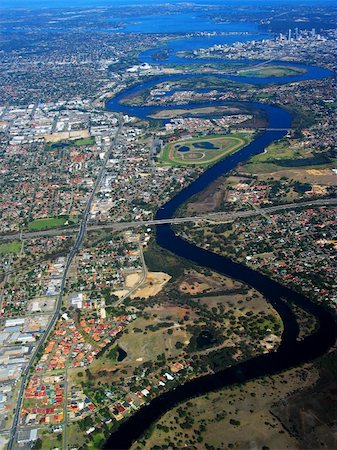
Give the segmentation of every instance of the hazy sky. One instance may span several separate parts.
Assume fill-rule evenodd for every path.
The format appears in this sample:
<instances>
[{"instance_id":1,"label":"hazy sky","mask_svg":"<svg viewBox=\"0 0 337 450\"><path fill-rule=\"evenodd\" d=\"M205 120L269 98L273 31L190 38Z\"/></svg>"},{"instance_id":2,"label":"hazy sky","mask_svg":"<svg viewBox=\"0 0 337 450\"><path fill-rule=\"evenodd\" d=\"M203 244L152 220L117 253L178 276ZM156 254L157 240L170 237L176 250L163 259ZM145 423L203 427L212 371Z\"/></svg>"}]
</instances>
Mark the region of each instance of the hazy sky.
<instances>
[{"instance_id":1,"label":"hazy sky","mask_svg":"<svg viewBox=\"0 0 337 450\"><path fill-rule=\"evenodd\" d=\"M33 7L51 7L55 8L60 7L78 7L95 6L133 5L169 3L182 3L187 0L69 0L1 0L0 4L0 8ZM280 3L311 4L324 3L335 4L335 0L259 0L258 5L265 3ZM256 0L228 0L230 1L222 0L189 0L193 3L206 4L220 4L225 6L228 3L246 4L248 3L257 4Z\"/></svg>"}]
</instances>

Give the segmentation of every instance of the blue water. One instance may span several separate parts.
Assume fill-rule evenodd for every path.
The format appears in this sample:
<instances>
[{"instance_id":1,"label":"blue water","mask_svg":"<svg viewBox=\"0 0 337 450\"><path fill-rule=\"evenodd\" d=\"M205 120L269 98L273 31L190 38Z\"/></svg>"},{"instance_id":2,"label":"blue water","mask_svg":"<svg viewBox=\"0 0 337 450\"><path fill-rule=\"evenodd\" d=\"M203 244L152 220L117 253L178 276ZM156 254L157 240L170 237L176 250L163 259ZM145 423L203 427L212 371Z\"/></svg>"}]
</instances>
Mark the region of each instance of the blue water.
<instances>
[{"instance_id":1,"label":"blue water","mask_svg":"<svg viewBox=\"0 0 337 450\"><path fill-rule=\"evenodd\" d=\"M165 33L176 33L211 32L252 32L257 33L258 29L257 25L253 23L216 23L198 13L194 13L192 14L187 12L185 13L179 13L165 14L126 18L120 17L113 18L113 21L122 21L128 23L124 29L123 27L123 32L130 33ZM220 43L224 41L219 40L214 42Z\"/></svg>"},{"instance_id":2,"label":"blue water","mask_svg":"<svg viewBox=\"0 0 337 450\"><path fill-rule=\"evenodd\" d=\"M110 437L103 448L110 450L114 449L129 448L133 441L141 436L145 430L160 417L179 403L198 395L238 383L242 383L257 377L270 375L313 359L323 354L334 344L337 334L336 322L330 313L320 305L312 303L309 299L249 268L187 242L175 234L169 225L156 226L157 242L160 246L181 257L186 258L200 265L246 283L262 293L280 315L284 326L281 344L276 351L256 357L216 373L193 380L177 387L172 391L160 395L125 421ZM267 131L257 136L255 140L240 150L210 167L192 183L177 194L157 211L156 219L167 219L173 217L177 209L219 177L227 174L240 163L261 152L269 145L283 137L291 126L292 119L290 114L280 107L253 102L249 106L263 111L268 118L268 128L279 128L279 131ZM160 82L173 79L173 77L160 77L124 91L107 103L107 108L144 118L159 108L151 107L130 107L121 105L120 101L127 95L141 91ZM245 77L222 76L229 79L255 84L282 83L307 79L318 79L332 75L328 70L308 65L306 74L289 77L260 79ZM301 341L297 340L299 329L297 322L287 302L291 301L309 312L319 321L319 328ZM190 107L199 107L200 103L193 103Z\"/></svg>"},{"instance_id":3,"label":"blue water","mask_svg":"<svg viewBox=\"0 0 337 450\"><path fill-rule=\"evenodd\" d=\"M57 9L62 8L79 8L105 6L134 6L155 5L165 3L163 0L71 0L71 4L68 0L2 0L0 7L2 9L25 8L53 8ZM231 0L226 3L227 7L234 6L237 8L244 5L256 5L256 10L261 11L263 3L258 4L255 0ZM224 6L224 0L193 0L193 3L204 5L219 5L220 8ZM322 4L335 5L335 0L316 0L315 4ZM291 4L292 2L288 0L268 0L268 3L280 4L285 3ZM310 5L312 4L312 0L302 0L301 3ZM170 0L170 3L182 3L181 0Z\"/></svg>"},{"instance_id":4,"label":"blue water","mask_svg":"<svg viewBox=\"0 0 337 450\"><path fill-rule=\"evenodd\" d=\"M210 76L209 74L205 74L193 73L195 74L175 75L169 75L153 77L149 80L136 85L125 90L120 93L106 103L107 109L129 115L138 117L143 119L147 119L151 115L161 110L170 108L176 105L168 105L164 107L152 106L130 106L121 104L120 101L126 97L153 87L162 82L180 80L186 78L201 78ZM212 75L214 77L245 83L260 85L271 83L280 83L280 84L310 79L323 79L334 74L326 69L314 66L307 66L297 63L290 63L293 66L306 68L306 73L298 75L285 77L271 77L259 78L238 76L222 74ZM222 102L209 101L211 102L194 102L192 107L197 108L225 104ZM235 67L235 62L229 61ZM284 65L283 61L281 64Z\"/></svg>"},{"instance_id":5,"label":"blue water","mask_svg":"<svg viewBox=\"0 0 337 450\"><path fill-rule=\"evenodd\" d=\"M187 146L180 146L179 148L178 146L178 151L181 152L186 152L190 151L190 148Z\"/></svg>"},{"instance_id":6,"label":"blue water","mask_svg":"<svg viewBox=\"0 0 337 450\"><path fill-rule=\"evenodd\" d=\"M216 150L220 148L216 146L213 143L205 141L201 142L199 142L193 143L193 147L199 149Z\"/></svg>"},{"instance_id":7,"label":"blue water","mask_svg":"<svg viewBox=\"0 0 337 450\"><path fill-rule=\"evenodd\" d=\"M198 36L194 37L170 40L165 46L147 50L140 54L140 62L146 62L150 64L156 63L152 58L152 54L159 50L165 49L167 48L172 49L172 52L167 60L160 61L160 65L173 64L178 64L187 61L187 65L193 63L193 61L184 59L176 56L176 53L180 51L190 51L202 48L207 48L216 45L228 45L237 42L246 42L254 40L257 41L270 38L273 36L269 33L265 32L259 32L256 25L251 23L245 23L245 28L241 27L243 31L250 34L225 35L209 36ZM221 30L225 32L236 31L238 30L234 27L238 24L231 23L221 25L228 28Z\"/></svg>"},{"instance_id":8,"label":"blue water","mask_svg":"<svg viewBox=\"0 0 337 450\"><path fill-rule=\"evenodd\" d=\"M276 310L281 317L284 327L281 344L276 351L249 359L226 369L187 382L171 391L164 393L139 410L120 425L118 429L112 434L103 447L108 450L130 448L131 444L143 434L158 418L178 404L191 398L238 383L242 383L259 377L271 375L311 360L325 353L335 342L337 334L336 322L332 316L322 305L314 304L306 297L270 279L264 275L224 257L198 247L175 235L170 225L160 225L156 227L158 244L173 253L217 272L246 283L260 292ZM283 137L287 131L266 131L243 149L210 167L196 180L185 188L158 210L156 219L165 219L173 217L177 209L193 196L201 191L220 176L227 174L240 163L261 152L271 143ZM318 320L319 327L309 336L298 342L299 328L297 322L287 302L293 302L310 313ZM268 127L287 128L291 126L291 115L279 107L252 102L252 107L264 110L268 117Z\"/></svg>"}]
</instances>

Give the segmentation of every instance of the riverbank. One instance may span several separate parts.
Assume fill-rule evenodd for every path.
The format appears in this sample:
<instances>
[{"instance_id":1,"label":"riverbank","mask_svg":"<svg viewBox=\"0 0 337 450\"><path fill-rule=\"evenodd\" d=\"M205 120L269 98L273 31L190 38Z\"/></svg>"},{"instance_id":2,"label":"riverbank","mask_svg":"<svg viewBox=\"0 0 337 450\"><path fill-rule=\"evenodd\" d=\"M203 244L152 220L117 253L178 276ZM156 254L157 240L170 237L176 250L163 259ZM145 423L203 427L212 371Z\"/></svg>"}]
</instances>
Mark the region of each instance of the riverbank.
<instances>
[{"instance_id":1,"label":"riverbank","mask_svg":"<svg viewBox=\"0 0 337 450\"><path fill-rule=\"evenodd\" d=\"M111 435L104 448L114 449L129 448L158 418L177 405L192 398L239 383L243 383L266 376L271 376L280 372L307 362L323 354L335 343L337 332L335 320L322 306L313 303L306 297L293 291L261 274L243 265L235 263L227 258L197 247L176 236L168 225L159 225L157 229L157 244L177 255L229 277L242 281L257 290L265 296L281 317L284 327L281 344L276 351L256 357L215 373L206 375L178 386L173 390L156 397L119 426L118 430ZM268 130L258 136L253 142L229 157L215 164L207 170L196 180L176 195L157 212L157 219L172 217L178 208L194 195L201 191L220 176L228 173L241 162L245 161L252 156L263 152L268 145L284 137L291 124L291 115L279 107L251 102L250 106L264 111L268 117ZM319 324L313 333L298 341L299 329L295 316L287 303L291 301L314 316ZM120 100L131 91L125 91L108 104L110 108L115 106L121 111L147 118L153 111L153 107L129 107L120 104ZM325 76L327 72L321 72L309 67L306 73L297 77L282 77L281 83L315 77ZM151 87L158 83L158 79L142 85L138 90ZM272 82L276 79L262 78L254 82L259 84ZM234 77L242 82L252 82L248 77ZM161 77L160 82L166 81Z\"/></svg>"}]
</instances>

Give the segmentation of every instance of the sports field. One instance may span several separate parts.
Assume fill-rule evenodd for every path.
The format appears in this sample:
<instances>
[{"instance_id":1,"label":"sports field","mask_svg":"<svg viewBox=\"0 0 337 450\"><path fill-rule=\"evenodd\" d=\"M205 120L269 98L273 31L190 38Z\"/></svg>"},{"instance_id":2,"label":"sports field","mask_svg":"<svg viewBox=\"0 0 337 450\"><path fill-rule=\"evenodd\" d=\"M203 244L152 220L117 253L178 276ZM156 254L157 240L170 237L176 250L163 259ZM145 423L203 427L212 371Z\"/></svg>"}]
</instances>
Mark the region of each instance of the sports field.
<instances>
[{"instance_id":1,"label":"sports field","mask_svg":"<svg viewBox=\"0 0 337 450\"><path fill-rule=\"evenodd\" d=\"M0 247L0 255L2 256L10 254L16 254L20 252L21 248L21 242L17 241L11 241L13 242L1 244Z\"/></svg>"},{"instance_id":2,"label":"sports field","mask_svg":"<svg viewBox=\"0 0 337 450\"><path fill-rule=\"evenodd\" d=\"M160 162L172 165L207 165L212 164L219 160L240 149L249 142L249 138L247 134L241 133L235 133L235 134L207 136L200 138L195 138L173 142L166 145L163 150L160 158Z\"/></svg>"},{"instance_id":3,"label":"sports field","mask_svg":"<svg viewBox=\"0 0 337 450\"><path fill-rule=\"evenodd\" d=\"M64 226L68 219L68 217L66 216L61 216L57 217L51 217L38 219L34 219L33 221L28 223L28 230L31 231L36 231L47 230L57 228L63 226Z\"/></svg>"}]
</instances>

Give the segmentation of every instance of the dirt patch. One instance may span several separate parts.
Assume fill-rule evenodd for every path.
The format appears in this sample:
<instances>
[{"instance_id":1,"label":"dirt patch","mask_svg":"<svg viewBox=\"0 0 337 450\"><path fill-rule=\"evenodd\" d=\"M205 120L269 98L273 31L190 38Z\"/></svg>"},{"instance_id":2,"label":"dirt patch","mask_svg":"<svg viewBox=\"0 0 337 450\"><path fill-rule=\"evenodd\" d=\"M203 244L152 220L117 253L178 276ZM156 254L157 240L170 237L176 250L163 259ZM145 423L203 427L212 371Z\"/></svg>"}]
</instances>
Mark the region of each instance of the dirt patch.
<instances>
[{"instance_id":1,"label":"dirt patch","mask_svg":"<svg viewBox=\"0 0 337 450\"><path fill-rule=\"evenodd\" d=\"M115 295L119 298L123 298L129 291L124 289L123 291L123 289L121 290L113 291L113 295Z\"/></svg>"},{"instance_id":2,"label":"dirt patch","mask_svg":"<svg viewBox=\"0 0 337 450\"><path fill-rule=\"evenodd\" d=\"M75 130L73 131L68 131L56 133L49 135L45 135L43 136L47 142L57 142L61 140L74 139L81 139L90 137L88 130Z\"/></svg>"},{"instance_id":3,"label":"dirt patch","mask_svg":"<svg viewBox=\"0 0 337 450\"><path fill-rule=\"evenodd\" d=\"M328 186L332 186L336 185L336 175L331 169L328 168L324 169L281 169L276 172L266 173L259 173L259 180L265 180L271 177L274 179L278 180L284 177L298 181L318 185Z\"/></svg>"},{"instance_id":4,"label":"dirt patch","mask_svg":"<svg viewBox=\"0 0 337 450\"><path fill-rule=\"evenodd\" d=\"M141 278L141 274L138 272L130 274L129 273L126 277L125 282L126 287L131 288L135 287L139 282Z\"/></svg>"},{"instance_id":5,"label":"dirt patch","mask_svg":"<svg viewBox=\"0 0 337 450\"><path fill-rule=\"evenodd\" d=\"M201 294L206 292L210 293L223 291L229 289L238 288L242 285L236 282L231 279L221 276L218 274L212 274L212 276L208 276L195 271L187 271L182 278L178 286L180 292L187 294L194 295Z\"/></svg>"},{"instance_id":6,"label":"dirt patch","mask_svg":"<svg viewBox=\"0 0 337 450\"><path fill-rule=\"evenodd\" d=\"M171 278L171 276L165 273L161 272L149 272L146 277L146 279L142 286L131 296L131 298L140 297L145 299L156 295L162 290L165 285Z\"/></svg>"}]
</instances>

